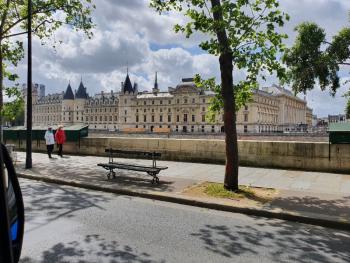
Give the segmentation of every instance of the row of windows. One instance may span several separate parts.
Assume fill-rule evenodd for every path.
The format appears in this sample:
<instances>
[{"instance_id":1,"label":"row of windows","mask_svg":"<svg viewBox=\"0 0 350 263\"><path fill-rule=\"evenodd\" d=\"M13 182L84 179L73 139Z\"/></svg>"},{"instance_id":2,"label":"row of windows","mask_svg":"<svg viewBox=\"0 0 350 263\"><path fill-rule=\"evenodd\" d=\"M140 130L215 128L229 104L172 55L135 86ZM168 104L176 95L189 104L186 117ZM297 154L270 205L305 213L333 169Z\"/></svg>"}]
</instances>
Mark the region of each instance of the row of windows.
<instances>
[{"instance_id":1,"label":"row of windows","mask_svg":"<svg viewBox=\"0 0 350 263\"><path fill-rule=\"evenodd\" d=\"M34 116L33 119L34 122L48 122L55 121L59 122L61 120L60 116Z\"/></svg>"},{"instance_id":2,"label":"row of windows","mask_svg":"<svg viewBox=\"0 0 350 263\"><path fill-rule=\"evenodd\" d=\"M69 116L70 117L65 117L64 115L63 120L64 121L69 121L73 120L73 118ZM80 121L78 120L83 121L83 117L80 117L80 119L77 115L76 120L76 121Z\"/></svg>"},{"instance_id":3,"label":"row of windows","mask_svg":"<svg viewBox=\"0 0 350 263\"><path fill-rule=\"evenodd\" d=\"M181 131L182 132L187 132L189 131L188 126L185 126L179 127L177 124L175 130L177 132ZM197 131L200 132L205 132L205 127L204 125L200 127L198 127ZM215 126L211 126L211 131L212 133L216 132L215 130ZM195 127L193 126L191 126L190 129L191 132L195 132ZM220 129L220 132L224 132L224 128L223 125ZM156 128L155 126L151 126L150 129L152 131ZM135 128L142 128L142 127L139 127L139 125L136 125ZM166 127L170 129L172 127L169 125ZM159 128L163 128L163 126L161 125L159 125ZM144 128L146 128L146 125L143 125L143 128Z\"/></svg>"},{"instance_id":4,"label":"row of windows","mask_svg":"<svg viewBox=\"0 0 350 263\"><path fill-rule=\"evenodd\" d=\"M114 119L113 116L99 116L99 119L98 116L86 116L85 118L86 122L91 121L91 122L93 121L97 122L99 120L101 122L103 121L108 122L106 121L112 122L113 120L113 118L116 123L118 120L117 116L114 116Z\"/></svg>"},{"instance_id":5,"label":"row of windows","mask_svg":"<svg viewBox=\"0 0 350 263\"><path fill-rule=\"evenodd\" d=\"M117 102L117 100L112 100L114 99L110 100L106 99L102 99L100 100L96 100L88 101L84 104L87 105L92 105L90 106L97 105L105 105L116 104Z\"/></svg>"},{"instance_id":6,"label":"row of windows","mask_svg":"<svg viewBox=\"0 0 350 263\"><path fill-rule=\"evenodd\" d=\"M263 98L258 98L257 102L268 104L272 105L277 106L278 102L274 100Z\"/></svg>"},{"instance_id":7,"label":"row of windows","mask_svg":"<svg viewBox=\"0 0 350 263\"><path fill-rule=\"evenodd\" d=\"M186 104L189 103L190 100L186 98L184 98L182 102L184 103L182 104ZM150 103L150 105L155 105L156 100L152 100ZM196 99L194 98L191 99L192 103L196 103ZM176 104L180 104L180 99L176 99ZM149 100L144 100L143 103L143 105L147 105L147 101ZM163 100L159 100L159 104L162 105L163 105ZM202 103L206 103L206 99L203 98L202 101ZM168 100L168 103L169 105L173 102L170 100ZM127 104L127 100L125 98L124 103ZM139 105L139 102L137 102L137 105ZM141 101L140 104L142 105Z\"/></svg>"},{"instance_id":8,"label":"row of windows","mask_svg":"<svg viewBox=\"0 0 350 263\"><path fill-rule=\"evenodd\" d=\"M143 108L145 109L136 109L137 114L139 112L146 112L147 110L153 112L157 111L157 109ZM205 112L206 110L206 108L204 107L202 107L202 112ZM163 112L163 110L161 107L159 110L161 112ZM171 108L168 108L168 112L171 112ZM178 113L180 110L180 108L177 108ZM196 110L192 108L193 113ZM164 109L165 112L167 110L165 109Z\"/></svg>"},{"instance_id":9,"label":"row of windows","mask_svg":"<svg viewBox=\"0 0 350 263\"><path fill-rule=\"evenodd\" d=\"M42 113L46 113L57 112L61 111L61 108L59 106L55 107L56 106L49 107L45 106L47 107L43 106L45 107L34 107L34 108L33 112Z\"/></svg>"},{"instance_id":10,"label":"row of windows","mask_svg":"<svg viewBox=\"0 0 350 263\"><path fill-rule=\"evenodd\" d=\"M109 108L109 110L106 108L100 108L99 110L95 108L96 109L85 109L85 113L92 113L96 112L94 113L101 112L105 112L109 111L107 112L112 112L112 108ZM117 108L115 106L114 111L115 112L117 112Z\"/></svg>"},{"instance_id":11,"label":"row of windows","mask_svg":"<svg viewBox=\"0 0 350 263\"><path fill-rule=\"evenodd\" d=\"M183 122L188 122L188 114L184 114L183 117ZM193 123L194 122L196 121L196 116L194 115L193 114L191 119ZM147 122L147 115L143 115L143 122ZM159 118L159 122L163 122L163 115L160 115ZM180 122L180 115L177 115L176 118L176 122ZM155 116L152 115L151 118L151 122L155 122ZM168 115L168 122L171 122L172 120L171 115ZM202 122L205 122L205 115L202 115ZM136 122L139 122L139 117L140 116L136 115Z\"/></svg>"}]
</instances>

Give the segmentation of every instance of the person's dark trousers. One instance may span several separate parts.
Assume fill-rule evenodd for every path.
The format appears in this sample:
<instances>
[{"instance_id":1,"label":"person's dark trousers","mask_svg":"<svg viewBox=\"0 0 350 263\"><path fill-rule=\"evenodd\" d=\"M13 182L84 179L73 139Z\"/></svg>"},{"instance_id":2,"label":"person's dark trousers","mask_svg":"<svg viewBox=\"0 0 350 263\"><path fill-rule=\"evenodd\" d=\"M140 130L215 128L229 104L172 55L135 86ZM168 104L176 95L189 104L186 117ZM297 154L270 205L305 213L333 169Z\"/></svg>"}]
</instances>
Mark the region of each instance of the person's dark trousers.
<instances>
[{"instance_id":1,"label":"person's dark trousers","mask_svg":"<svg viewBox=\"0 0 350 263\"><path fill-rule=\"evenodd\" d=\"M62 157L63 144L58 144L58 149L59 147L58 151L58 155Z\"/></svg>"},{"instance_id":2,"label":"person's dark trousers","mask_svg":"<svg viewBox=\"0 0 350 263\"><path fill-rule=\"evenodd\" d=\"M51 155L53 151L54 147L53 143L52 145L47 145L47 151L49 158L52 158Z\"/></svg>"}]
</instances>

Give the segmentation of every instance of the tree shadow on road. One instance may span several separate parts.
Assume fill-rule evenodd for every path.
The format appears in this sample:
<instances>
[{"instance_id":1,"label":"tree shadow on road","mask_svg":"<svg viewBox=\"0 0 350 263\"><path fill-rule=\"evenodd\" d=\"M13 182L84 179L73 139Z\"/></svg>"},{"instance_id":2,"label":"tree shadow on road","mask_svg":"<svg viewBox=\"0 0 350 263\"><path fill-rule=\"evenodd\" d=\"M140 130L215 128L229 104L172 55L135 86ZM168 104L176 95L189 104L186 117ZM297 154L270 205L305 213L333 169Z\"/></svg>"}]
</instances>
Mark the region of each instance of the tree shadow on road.
<instances>
[{"instance_id":1,"label":"tree shadow on road","mask_svg":"<svg viewBox=\"0 0 350 263\"><path fill-rule=\"evenodd\" d=\"M271 219L267 222L256 217L258 224L249 226L234 226L232 229L224 225L206 225L197 232L191 235L197 237L202 241L205 248L212 252L233 260L236 258L240 258L245 255L249 256L254 255L261 258L261 262L298 262L302 263L311 262L325 263L332 262L349 262L350 256L350 233L335 230L332 232L319 227L276 220Z\"/></svg>"},{"instance_id":2,"label":"tree shadow on road","mask_svg":"<svg viewBox=\"0 0 350 263\"><path fill-rule=\"evenodd\" d=\"M65 217L67 218L74 217L74 212L91 207L96 207L101 210L105 209L98 205L107 202L110 200L105 194L82 190L77 191L73 188L65 186L64 187L55 184L39 183L35 181L29 181L25 184L21 183L21 187L25 205L25 221L30 223L31 227L30 229L26 229L26 232L36 229L44 225L61 217Z\"/></svg>"},{"instance_id":3,"label":"tree shadow on road","mask_svg":"<svg viewBox=\"0 0 350 263\"><path fill-rule=\"evenodd\" d=\"M341 217L348 219L350 218L350 196L345 197L336 199L321 199L316 197L310 196L306 196L300 197L293 196L289 197L282 197L274 199L269 205L273 208L276 207L282 208L291 211L308 212L318 214L322 214Z\"/></svg>"},{"instance_id":4,"label":"tree shadow on road","mask_svg":"<svg viewBox=\"0 0 350 263\"><path fill-rule=\"evenodd\" d=\"M142 263L163 263L167 261L163 260L154 260L150 254L143 252L139 252L131 247L126 245L121 245L115 241L108 241L98 235L86 235L84 239L80 241L74 241L67 243L58 243L48 250L43 252L40 259L34 259L30 257L21 258L20 263L45 263L49 262L86 263L102 262L115 263L119 262Z\"/></svg>"}]
</instances>

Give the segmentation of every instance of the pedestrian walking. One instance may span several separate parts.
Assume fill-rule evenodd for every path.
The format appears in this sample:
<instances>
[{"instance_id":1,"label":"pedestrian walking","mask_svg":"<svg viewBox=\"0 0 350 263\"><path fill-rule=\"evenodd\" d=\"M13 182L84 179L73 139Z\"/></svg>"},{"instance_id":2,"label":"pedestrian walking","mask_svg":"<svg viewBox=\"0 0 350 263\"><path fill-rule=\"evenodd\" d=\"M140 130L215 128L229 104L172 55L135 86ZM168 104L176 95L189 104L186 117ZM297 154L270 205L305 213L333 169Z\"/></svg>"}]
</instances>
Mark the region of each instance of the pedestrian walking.
<instances>
[{"instance_id":1,"label":"pedestrian walking","mask_svg":"<svg viewBox=\"0 0 350 263\"><path fill-rule=\"evenodd\" d=\"M66 140L66 136L62 125L60 125L57 130L55 134L55 139L58 146L58 155L62 157L63 157L63 152L62 154L63 148L63 144L64 144Z\"/></svg>"},{"instance_id":2,"label":"pedestrian walking","mask_svg":"<svg viewBox=\"0 0 350 263\"><path fill-rule=\"evenodd\" d=\"M46 131L44 136L45 138L47 149L47 151L49 158L52 158L51 154L52 154L54 147L55 142L54 135L52 129L52 127L48 127L47 131Z\"/></svg>"}]
</instances>

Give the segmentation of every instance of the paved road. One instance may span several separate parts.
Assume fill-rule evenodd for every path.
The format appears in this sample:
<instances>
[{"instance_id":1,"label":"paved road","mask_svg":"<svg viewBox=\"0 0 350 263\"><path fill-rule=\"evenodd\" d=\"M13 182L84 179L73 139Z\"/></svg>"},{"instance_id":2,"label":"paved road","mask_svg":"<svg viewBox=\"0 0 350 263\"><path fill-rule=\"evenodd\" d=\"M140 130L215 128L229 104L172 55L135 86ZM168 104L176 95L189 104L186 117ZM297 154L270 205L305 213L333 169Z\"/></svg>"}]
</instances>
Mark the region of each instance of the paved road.
<instances>
[{"instance_id":1,"label":"paved road","mask_svg":"<svg viewBox=\"0 0 350 263\"><path fill-rule=\"evenodd\" d=\"M21 263L48 262L154 262L294 262L350 262L350 233L306 225L221 212L142 199L116 195L44 183L22 179L21 184L25 200L26 212L26 229Z\"/></svg>"}]
</instances>

